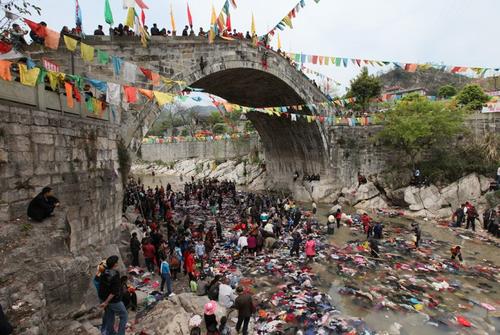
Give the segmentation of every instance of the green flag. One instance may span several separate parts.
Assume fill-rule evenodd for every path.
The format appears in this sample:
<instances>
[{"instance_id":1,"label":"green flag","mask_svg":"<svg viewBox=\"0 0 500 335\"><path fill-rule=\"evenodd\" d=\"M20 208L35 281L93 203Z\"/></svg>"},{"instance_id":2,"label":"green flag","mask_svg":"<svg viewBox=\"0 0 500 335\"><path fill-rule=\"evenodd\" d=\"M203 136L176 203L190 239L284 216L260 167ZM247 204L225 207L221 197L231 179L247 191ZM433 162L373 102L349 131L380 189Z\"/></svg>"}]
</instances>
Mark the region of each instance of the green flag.
<instances>
[{"instance_id":1,"label":"green flag","mask_svg":"<svg viewBox=\"0 0 500 335\"><path fill-rule=\"evenodd\" d=\"M109 57L108 53L98 49L97 52L97 58L99 63L103 65L105 65L109 63Z\"/></svg>"},{"instance_id":2,"label":"green flag","mask_svg":"<svg viewBox=\"0 0 500 335\"><path fill-rule=\"evenodd\" d=\"M113 25L114 22L113 17L112 11L109 2L109 0L105 0L105 22L109 24L109 25Z\"/></svg>"}]
</instances>

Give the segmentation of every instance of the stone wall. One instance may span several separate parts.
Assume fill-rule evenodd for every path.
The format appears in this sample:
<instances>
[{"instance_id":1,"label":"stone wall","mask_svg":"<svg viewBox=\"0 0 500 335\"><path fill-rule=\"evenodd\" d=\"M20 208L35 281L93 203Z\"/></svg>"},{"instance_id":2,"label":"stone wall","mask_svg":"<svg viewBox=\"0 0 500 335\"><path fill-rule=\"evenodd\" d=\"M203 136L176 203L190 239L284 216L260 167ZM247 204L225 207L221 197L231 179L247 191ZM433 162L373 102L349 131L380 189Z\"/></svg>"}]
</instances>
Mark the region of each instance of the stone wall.
<instances>
[{"instance_id":1,"label":"stone wall","mask_svg":"<svg viewBox=\"0 0 500 335\"><path fill-rule=\"evenodd\" d=\"M222 140L206 142L188 142L156 144L143 144L141 147L141 156L142 160L152 162L156 161L169 162L173 162L179 160L194 158L216 160L226 160L238 158L248 155L259 150L259 140L257 136L253 136L249 138Z\"/></svg>"},{"instance_id":2,"label":"stone wall","mask_svg":"<svg viewBox=\"0 0 500 335\"><path fill-rule=\"evenodd\" d=\"M0 101L0 158L1 184L0 223L20 217L25 217L28 202L46 186L51 186L67 212L67 218L71 232L70 251L76 251L88 246L110 241L121 217L121 202L122 191L118 171L117 144L118 128L116 124L105 120L91 118L86 115L48 108L46 102L60 100L59 94L23 86L17 83L8 83L0 82L0 96L7 90L26 90L23 106L6 100ZM80 104L76 104L76 109L81 109Z\"/></svg>"}]
</instances>

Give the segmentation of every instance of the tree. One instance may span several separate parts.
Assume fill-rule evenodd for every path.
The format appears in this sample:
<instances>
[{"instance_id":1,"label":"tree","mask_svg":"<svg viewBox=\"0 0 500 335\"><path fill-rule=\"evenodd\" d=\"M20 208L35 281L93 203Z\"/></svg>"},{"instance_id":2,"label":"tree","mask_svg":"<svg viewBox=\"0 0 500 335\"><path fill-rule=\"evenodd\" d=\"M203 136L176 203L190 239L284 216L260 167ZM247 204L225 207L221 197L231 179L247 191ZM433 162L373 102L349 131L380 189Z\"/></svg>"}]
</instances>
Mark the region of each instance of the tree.
<instances>
[{"instance_id":1,"label":"tree","mask_svg":"<svg viewBox=\"0 0 500 335\"><path fill-rule=\"evenodd\" d=\"M364 66L361 72L355 79L351 81L351 86L347 96L356 98L356 103L360 106L364 113L368 108L369 103L371 99L376 97L380 95L382 86L378 78L374 76L368 74L368 69Z\"/></svg>"},{"instance_id":2,"label":"tree","mask_svg":"<svg viewBox=\"0 0 500 335\"><path fill-rule=\"evenodd\" d=\"M457 108L453 103L440 101L434 102L429 100L425 97L417 95L410 95L400 101L390 110L386 114L384 129L378 134L378 138L394 148L401 150L406 154L413 166L421 159L422 152L433 146L449 143L453 138L464 130L464 114L462 110Z\"/></svg>"},{"instance_id":3,"label":"tree","mask_svg":"<svg viewBox=\"0 0 500 335\"><path fill-rule=\"evenodd\" d=\"M438 97L441 98L447 99L452 97L456 95L457 93L457 89L452 85L448 85L441 86L438 91Z\"/></svg>"},{"instance_id":4,"label":"tree","mask_svg":"<svg viewBox=\"0 0 500 335\"><path fill-rule=\"evenodd\" d=\"M16 14L23 15L32 15L32 10L36 11L39 16L41 13L41 8L37 6L32 4L31 1L21 0L0 0L0 7L5 8L7 11L12 12Z\"/></svg>"},{"instance_id":5,"label":"tree","mask_svg":"<svg viewBox=\"0 0 500 335\"><path fill-rule=\"evenodd\" d=\"M479 85L475 84L466 85L458 94L457 99L458 103L463 106L469 110L478 110L482 108L483 104L487 102L489 99L488 95L485 94L483 90Z\"/></svg>"}]
</instances>

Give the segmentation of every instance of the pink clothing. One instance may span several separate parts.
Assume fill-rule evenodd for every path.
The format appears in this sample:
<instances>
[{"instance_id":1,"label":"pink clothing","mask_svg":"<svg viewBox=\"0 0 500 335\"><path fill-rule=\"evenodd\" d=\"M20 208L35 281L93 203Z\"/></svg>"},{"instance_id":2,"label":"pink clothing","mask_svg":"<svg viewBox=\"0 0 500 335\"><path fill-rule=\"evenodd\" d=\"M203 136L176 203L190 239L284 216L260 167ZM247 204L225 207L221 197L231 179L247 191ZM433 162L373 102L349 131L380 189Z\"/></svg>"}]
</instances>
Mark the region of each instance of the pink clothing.
<instances>
[{"instance_id":1,"label":"pink clothing","mask_svg":"<svg viewBox=\"0 0 500 335\"><path fill-rule=\"evenodd\" d=\"M306 256L315 256L316 253L315 248L316 244L314 240L308 240L305 245L305 250Z\"/></svg>"},{"instance_id":2,"label":"pink clothing","mask_svg":"<svg viewBox=\"0 0 500 335\"><path fill-rule=\"evenodd\" d=\"M249 249L253 249L257 247L257 240L255 236L251 235L252 236L249 236L247 240L248 246Z\"/></svg>"}]
</instances>

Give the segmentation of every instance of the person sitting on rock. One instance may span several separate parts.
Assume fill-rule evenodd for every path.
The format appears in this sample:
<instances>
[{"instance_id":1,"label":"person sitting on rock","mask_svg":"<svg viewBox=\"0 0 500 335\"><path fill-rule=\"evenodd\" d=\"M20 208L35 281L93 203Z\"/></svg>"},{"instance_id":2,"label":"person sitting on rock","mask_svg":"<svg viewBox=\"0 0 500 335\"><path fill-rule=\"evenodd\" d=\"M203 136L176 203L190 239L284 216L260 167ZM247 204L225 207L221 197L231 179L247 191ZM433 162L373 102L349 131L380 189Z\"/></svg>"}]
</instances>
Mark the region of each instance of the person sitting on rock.
<instances>
[{"instance_id":1,"label":"person sitting on rock","mask_svg":"<svg viewBox=\"0 0 500 335\"><path fill-rule=\"evenodd\" d=\"M52 188L46 186L30 203L28 207L27 212L28 217L35 221L40 222L52 215L55 208L59 206L59 200L53 196Z\"/></svg>"},{"instance_id":2,"label":"person sitting on rock","mask_svg":"<svg viewBox=\"0 0 500 335\"><path fill-rule=\"evenodd\" d=\"M357 178L358 180L358 187L362 185L367 183L367 180L365 176L360 173L362 172L358 172Z\"/></svg>"}]
</instances>

